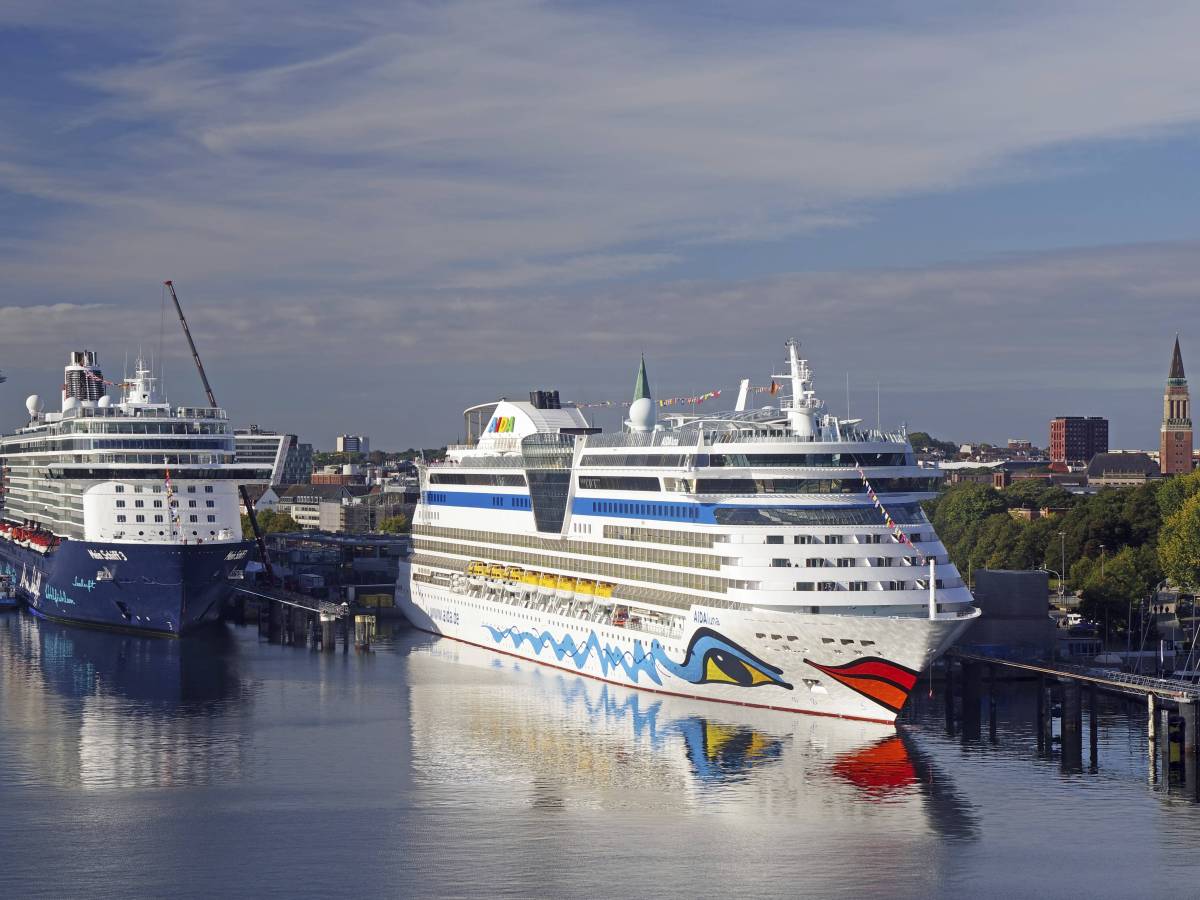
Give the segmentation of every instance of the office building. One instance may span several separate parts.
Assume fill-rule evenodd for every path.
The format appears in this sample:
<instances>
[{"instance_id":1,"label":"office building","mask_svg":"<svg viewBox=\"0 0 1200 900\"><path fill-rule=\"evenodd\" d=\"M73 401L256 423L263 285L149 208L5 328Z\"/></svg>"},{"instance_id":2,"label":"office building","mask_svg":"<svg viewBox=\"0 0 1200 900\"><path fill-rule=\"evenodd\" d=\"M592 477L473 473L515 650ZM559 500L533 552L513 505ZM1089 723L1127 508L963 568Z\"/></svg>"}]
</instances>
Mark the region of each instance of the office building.
<instances>
[{"instance_id":1,"label":"office building","mask_svg":"<svg viewBox=\"0 0 1200 900\"><path fill-rule=\"evenodd\" d=\"M1053 463L1086 464L1096 454L1108 452L1108 420L1102 417L1071 417L1056 417L1050 424L1050 456Z\"/></svg>"}]
</instances>

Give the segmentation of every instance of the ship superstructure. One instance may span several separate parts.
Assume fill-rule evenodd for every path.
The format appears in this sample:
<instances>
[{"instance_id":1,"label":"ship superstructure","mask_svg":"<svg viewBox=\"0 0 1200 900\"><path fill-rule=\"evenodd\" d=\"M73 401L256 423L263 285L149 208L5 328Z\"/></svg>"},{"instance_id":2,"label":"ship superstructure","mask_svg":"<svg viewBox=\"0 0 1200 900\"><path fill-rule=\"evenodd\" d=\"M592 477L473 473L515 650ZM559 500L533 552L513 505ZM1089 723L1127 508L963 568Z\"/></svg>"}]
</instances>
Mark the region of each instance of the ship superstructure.
<instances>
[{"instance_id":1,"label":"ship superstructure","mask_svg":"<svg viewBox=\"0 0 1200 900\"><path fill-rule=\"evenodd\" d=\"M830 414L814 392L811 369L790 340L786 372L771 381L778 404L746 410L746 391L731 414L670 414L659 422L643 359L623 432L598 434L580 411L536 391L529 402L500 401L475 443L449 448L446 462L422 469L422 496L414 518L411 583L400 599L417 627L615 683L705 699L889 722L899 713L918 676L978 615L971 596L919 505L937 492L938 471L918 465L904 432L885 433Z\"/></svg>"},{"instance_id":2,"label":"ship superstructure","mask_svg":"<svg viewBox=\"0 0 1200 900\"><path fill-rule=\"evenodd\" d=\"M27 399L28 424L0 440L3 469L3 505L0 515L0 569L16 581L19 593L35 613L72 621L173 635L215 617L232 581L241 577L250 545L242 539L237 485L267 480L270 470L237 464L233 436L222 408L173 406L158 397L156 378L140 358L132 378L116 383L105 380L93 351L77 351L66 366L59 411L47 412L36 394ZM111 386L121 391L116 401L107 392Z\"/></svg>"}]
</instances>

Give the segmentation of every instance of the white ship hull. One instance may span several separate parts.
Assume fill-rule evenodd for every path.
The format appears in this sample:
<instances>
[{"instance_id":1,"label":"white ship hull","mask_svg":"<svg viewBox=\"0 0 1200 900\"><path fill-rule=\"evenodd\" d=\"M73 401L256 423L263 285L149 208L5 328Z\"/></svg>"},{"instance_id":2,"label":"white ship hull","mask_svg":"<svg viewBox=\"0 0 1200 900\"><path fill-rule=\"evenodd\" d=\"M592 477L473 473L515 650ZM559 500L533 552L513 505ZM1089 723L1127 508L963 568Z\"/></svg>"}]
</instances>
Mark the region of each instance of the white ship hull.
<instances>
[{"instance_id":1,"label":"white ship hull","mask_svg":"<svg viewBox=\"0 0 1200 900\"><path fill-rule=\"evenodd\" d=\"M418 629L587 677L656 693L791 712L892 724L922 672L953 642L978 614L934 619L839 615L804 615L693 606L685 633L669 636L633 627L588 621L490 599L478 590L465 595L451 588L413 580L409 592L398 591L399 606Z\"/></svg>"}]
</instances>

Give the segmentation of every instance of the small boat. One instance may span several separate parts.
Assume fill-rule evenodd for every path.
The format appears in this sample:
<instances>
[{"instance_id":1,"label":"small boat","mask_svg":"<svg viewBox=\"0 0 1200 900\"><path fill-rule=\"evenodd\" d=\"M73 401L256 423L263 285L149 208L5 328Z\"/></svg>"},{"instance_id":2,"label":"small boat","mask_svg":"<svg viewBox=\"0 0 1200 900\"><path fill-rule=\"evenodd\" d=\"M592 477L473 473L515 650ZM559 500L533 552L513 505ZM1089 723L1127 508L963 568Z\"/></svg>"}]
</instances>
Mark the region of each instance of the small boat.
<instances>
[{"instance_id":1,"label":"small boat","mask_svg":"<svg viewBox=\"0 0 1200 900\"><path fill-rule=\"evenodd\" d=\"M14 591L11 578L7 576L0 576L0 610L6 610L15 609L19 606L19 602Z\"/></svg>"}]
</instances>

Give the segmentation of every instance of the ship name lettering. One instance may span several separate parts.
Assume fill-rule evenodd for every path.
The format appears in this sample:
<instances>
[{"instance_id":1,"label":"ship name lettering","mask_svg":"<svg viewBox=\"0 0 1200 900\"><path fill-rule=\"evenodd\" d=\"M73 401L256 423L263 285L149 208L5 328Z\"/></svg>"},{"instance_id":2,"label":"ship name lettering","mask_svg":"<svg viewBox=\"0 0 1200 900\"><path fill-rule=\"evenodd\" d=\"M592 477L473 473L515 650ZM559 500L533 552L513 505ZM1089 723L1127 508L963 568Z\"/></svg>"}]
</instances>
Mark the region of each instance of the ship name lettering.
<instances>
[{"instance_id":1,"label":"ship name lettering","mask_svg":"<svg viewBox=\"0 0 1200 900\"><path fill-rule=\"evenodd\" d=\"M699 624L714 626L720 626L720 619L716 616L700 610L694 610L694 621Z\"/></svg>"},{"instance_id":2,"label":"ship name lettering","mask_svg":"<svg viewBox=\"0 0 1200 900\"><path fill-rule=\"evenodd\" d=\"M244 559L248 554L248 550L243 549L241 550L235 550L228 553L225 558L226 561L232 561Z\"/></svg>"},{"instance_id":3,"label":"ship name lettering","mask_svg":"<svg viewBox=\"0 0 1200 900\"><path fill-rule=\"evenodd\" d=\"M122 551L116 550L98 550L88 549L87 551L90 557L96 560L107 561L128 561L127 557Z\"/></svg>"}]
</instances>

